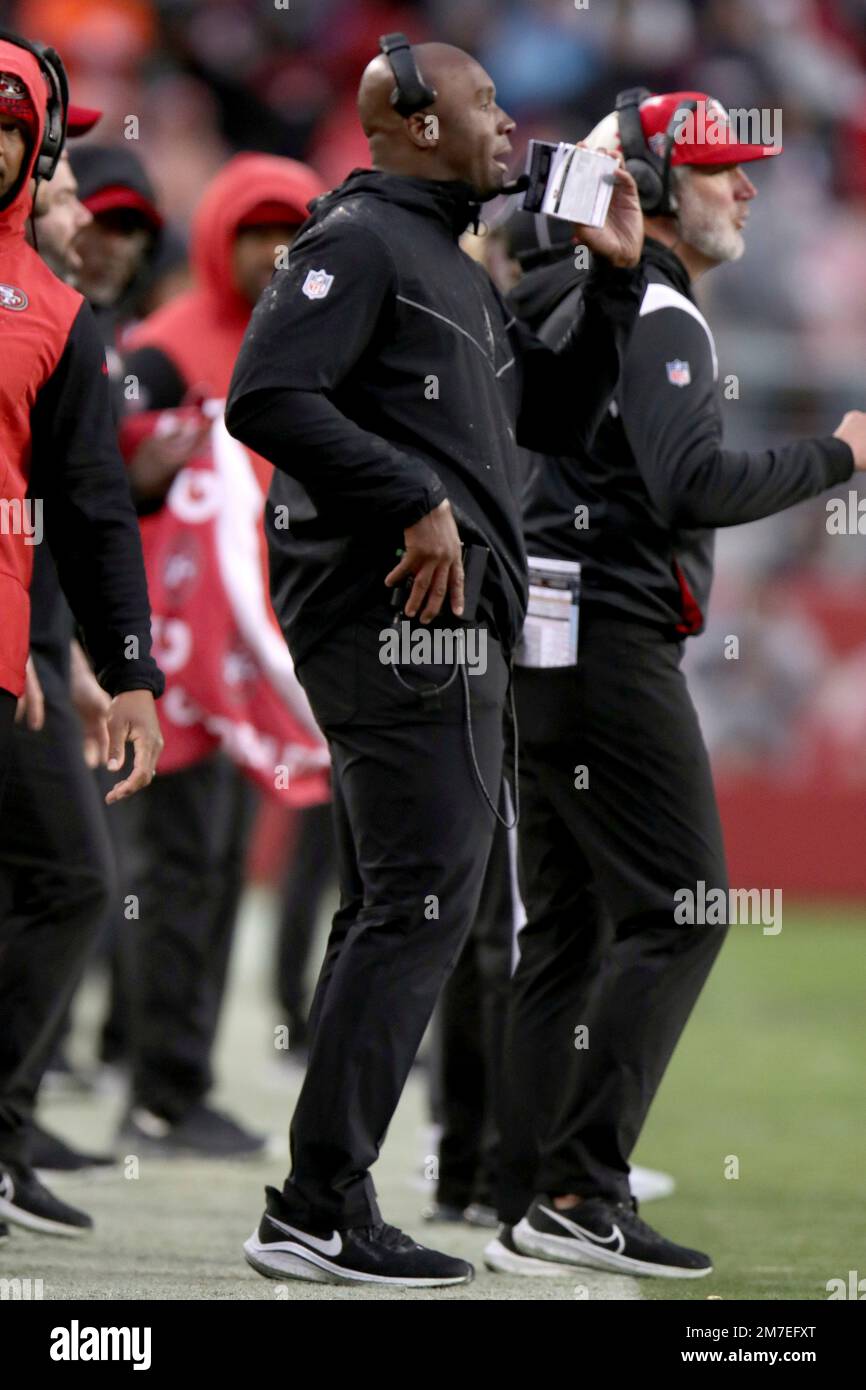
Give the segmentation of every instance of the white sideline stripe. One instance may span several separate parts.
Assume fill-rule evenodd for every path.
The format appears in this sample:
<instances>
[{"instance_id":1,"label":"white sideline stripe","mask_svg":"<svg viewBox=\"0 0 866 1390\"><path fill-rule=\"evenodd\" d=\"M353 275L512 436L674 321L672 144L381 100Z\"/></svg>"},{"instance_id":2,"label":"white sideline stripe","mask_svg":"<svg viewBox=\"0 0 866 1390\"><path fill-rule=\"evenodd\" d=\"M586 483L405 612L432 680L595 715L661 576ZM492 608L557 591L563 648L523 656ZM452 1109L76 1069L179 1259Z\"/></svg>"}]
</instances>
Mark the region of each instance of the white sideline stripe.
<instances>
[{"instance_id":1,"label":"white sideline stripe","mask_svg":"<svg viewBox=\"0 0 866 1390\"><path fill-rule=\"evenodd\" d=\"M651 282L647 287L640 311L640 318L664 308L673 307L689 314L702 326L707 335L712 353L714 380L718 380L719 371L717 354L713 334L706 320L697 307L686 297L671 286Z\"/></svg>"},{"instance_id":2,"label":"white sideline stripe","mask_svg":"<svg viewBox=\"0 0 866 1390\"><path fill-rule=\"evenodd\" d=\"M514 365L515 360L513 356L500 370L495 373L497 378L501 377L510 367Z\"/></svg>"}]
</instances>

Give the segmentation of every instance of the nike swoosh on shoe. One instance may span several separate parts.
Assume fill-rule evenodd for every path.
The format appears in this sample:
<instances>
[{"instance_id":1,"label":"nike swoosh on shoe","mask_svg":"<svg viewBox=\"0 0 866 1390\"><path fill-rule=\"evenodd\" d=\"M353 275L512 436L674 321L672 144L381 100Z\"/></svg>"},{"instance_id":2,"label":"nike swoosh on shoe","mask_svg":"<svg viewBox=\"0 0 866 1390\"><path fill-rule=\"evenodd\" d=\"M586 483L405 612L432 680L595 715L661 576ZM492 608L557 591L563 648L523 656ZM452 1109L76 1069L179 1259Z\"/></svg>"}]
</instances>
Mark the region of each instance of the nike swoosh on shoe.
<instances>
[{"instance_id":1,"label":"nike swoosh on shoe","mask_svg":"<svg viewBox=\"0 0 866 1390\"><path fill-rule=\"evenodd\" d=\"M617 1255L625 1249L625 1240L620 1229L616 1224L612 1224L612 1230L609 1236L601 1237L571 1221L560 1212L541 1206L542 1211L559 1224L576 1236L587 1239L600 1246L610 1246Z\"/></svg>"},{"instance_id":2,"label":"nike swoosh on shoe","mask_svg":"<svg viewBox=\"0 0 866 1390\"><path fill-rule=\"evenodd\" d=\"M321 1239L282 1222L272 1216L268 1215L267 1219L275 1228L308 1245L312 1248L329 1257L336 1257L342 1252L343 1246L342 1236L336 1230L328 1240Z\"/></svg>"}]
</instances>

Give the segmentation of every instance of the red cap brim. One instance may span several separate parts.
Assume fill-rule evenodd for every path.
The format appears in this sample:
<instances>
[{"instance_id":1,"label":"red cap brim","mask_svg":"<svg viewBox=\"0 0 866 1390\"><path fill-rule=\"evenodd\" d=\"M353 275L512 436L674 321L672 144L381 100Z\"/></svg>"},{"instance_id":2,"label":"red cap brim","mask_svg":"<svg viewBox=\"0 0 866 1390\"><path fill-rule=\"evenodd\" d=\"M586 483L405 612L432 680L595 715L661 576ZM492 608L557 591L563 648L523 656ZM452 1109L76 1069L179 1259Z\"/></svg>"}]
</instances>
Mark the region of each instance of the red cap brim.
<instances>
[{"instance_id":1,"label":"red cap brim","mask_svg":"<svg viewBox=\"0 0 866 1390\"><path fill-rule=\"evenodd\" d=\"M731 142L727 143L675 146L671 162L673 166L684 165L734 165L773 157L783 153L783 145L760 145Z\"/></svg>"},{"instance_id":2,"label":"red cap brim","mask_svg":"<svg viewBox=\"0 0 866 1390\"><path fill-rule=\"evenodd\" d=\"M130 188L120 185L116 185L98 191L81 199L85 207L95 216L102 212L120 209L127 209L139 212L155 231L163 226L163 218L152 203L141 194Z\"/></svg>"},{"instance_id":3,"label":"red cap brim","mask_svg":"<svg viewBox=\"0 0 866 1390\"><path fill-rule=\"evenodd\" d=\"M67 137L72 138L82 136L90 131L101 118L103 114L101 110L70 104L67 115Z\"/></svg>"}]
</instances>

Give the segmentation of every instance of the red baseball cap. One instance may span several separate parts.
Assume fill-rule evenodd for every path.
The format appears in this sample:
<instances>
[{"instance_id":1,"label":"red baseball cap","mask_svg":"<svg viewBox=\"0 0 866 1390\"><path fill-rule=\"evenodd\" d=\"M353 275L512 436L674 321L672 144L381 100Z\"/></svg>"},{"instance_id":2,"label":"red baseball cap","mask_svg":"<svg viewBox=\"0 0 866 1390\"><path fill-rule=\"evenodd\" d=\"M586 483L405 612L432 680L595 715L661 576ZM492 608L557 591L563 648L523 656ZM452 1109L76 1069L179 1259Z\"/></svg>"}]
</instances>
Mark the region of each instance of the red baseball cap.
<instances>
[{"instance_id":1,"label":"red baseball cap","mask_svg":"<svg viewBox=\"0 0 866 1390\"><path fill-rule=\"evenodd\" d=\"M103 112L94 108L89 108L72 104L68 106L67 117L67 138L76 138L87 134L97 123L101 119Z\"/></svg>"},{"instance_id":2,"label":"red baseball cap","mask_svg":"<svg viewBox=\"0 0 866 1390\"><path fill-rule=\"evenodd\" d=\"M141 192L123 184L117 184L104 187L91 194L79 195L80 201L95 216L101 213L120 209L134 211L140 214L153 231L158 231L163 225L164 220L151 200Z\"/></svg>"},{"instance_id":3,"label":"red baseball cap","mask_svg":"<svg viewBox=\"0 0 866 1390\"><path fill-rule=\"evenodd\" d=\"M690 101L696 103L696 109L684 112L677 124L677 132L672 149L671 166L692 165L737 164L776 156L782 152L782 144L741 139L742 134L751 137L755 125L757 135L773 133L761 130L764 116L771 113L757 110L736 113L735 121L719 101L703 92L681 91L650 96L641 102L639 112L643 132L649 148L660 157L664 157L668 132L676 111Z\"/></svg>"},{"instance_id":4,"label":"red baseball cap","mask_svg":"<svg viewBox=\"0 0 866 1390\"><path fill-rule=\"evenodd\" d=\"M301 213L298 207L280 200L264 200L250 209L237 224L237 231L268 224L280 224L290 226L300 225L306 218L306 213Z\"/></svg>"},{"instance_id":5,"label":"red baseball cap","mask_svg":"<svg viewBox=\"0 0 866 1390\"><path fill-rule=\"evenodd\" d=\"M35 139L38 127L38 121L36 108L23 81L15 74L0 71L0 113L7 119L12 119L26 130L28 138L31 142Z\"/></svg>"}]
</instances>

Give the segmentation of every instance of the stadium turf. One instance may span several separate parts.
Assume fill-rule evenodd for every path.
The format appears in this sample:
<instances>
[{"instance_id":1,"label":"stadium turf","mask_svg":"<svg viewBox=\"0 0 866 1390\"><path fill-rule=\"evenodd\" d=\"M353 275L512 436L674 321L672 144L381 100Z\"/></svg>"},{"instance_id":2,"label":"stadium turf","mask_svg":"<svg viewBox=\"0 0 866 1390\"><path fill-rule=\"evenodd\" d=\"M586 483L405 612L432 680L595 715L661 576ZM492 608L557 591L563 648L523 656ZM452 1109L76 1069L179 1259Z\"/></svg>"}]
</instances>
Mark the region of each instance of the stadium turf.
<instances>
[{"instance_id":1,"label":"stadium turf","mask_svg":"<svg viewBox=\"0 0 866 1390\"><path fill-rule=\"evenodd\" d=\"M712 1252L717 1272L701 1281L629 1280L569 1269L552 1281L524 1281L485 1272L480 1258L489 1233L454 1227L433 1228L440 1247L475 1260L478 1278L468 1288L440 1291L361 1290L265 1281L245 1267L239 1248L260 1215L264 1182L280 1182L286 1163L280 1155L243 1164L141 1163L138 1176L124 1176L122 1165L99 1176L56 1179L57 1193L88 1208L98 1222L94 1235L78 1241L41 1238L17 1231L0 1251L0 1275L42 1280L46 1299L525 1299L823 1299L828 1280L866 1272L858 1219L866 1161L866 1135L862 1121L862 985L866 919L860 911L787 910L781 934L764 937L760 927L735 927L669 1072L636 1156L641 1163L673 1172L678 1185L675 1197L645 1206L643 1215L670 1236ZM280 1020L267 986L272 923L266 898L249 895L218 1058L221 1104L275 1136L285 1154L284 1128L299 1075L277 1058L272 1039ZM432 1231L422 1223L425 1108L423 1078L416 1072L391 1128L376 1176L385 1217L426 1240ZM107 1141L117 1117L118 1099L52 1099L42 1117L68 1138L93 1146ZM82 1001L74 1043L78 1052L90 1050L98 996L91 988Z\"/></svg>"}]
</instances>

